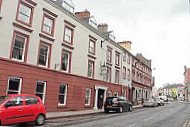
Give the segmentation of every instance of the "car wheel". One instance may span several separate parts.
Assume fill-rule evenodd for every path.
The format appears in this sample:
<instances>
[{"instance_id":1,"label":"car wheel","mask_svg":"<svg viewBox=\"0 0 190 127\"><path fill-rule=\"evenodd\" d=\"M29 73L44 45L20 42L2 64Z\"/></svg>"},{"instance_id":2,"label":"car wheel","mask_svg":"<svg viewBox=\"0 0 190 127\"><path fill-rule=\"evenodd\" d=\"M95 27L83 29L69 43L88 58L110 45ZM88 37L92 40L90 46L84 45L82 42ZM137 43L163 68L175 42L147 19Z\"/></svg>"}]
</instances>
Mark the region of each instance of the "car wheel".
<instances>
[{"instance_id":1,"label":"car wheel","mask_svg":"<svg viewBox=\"0 0 190 127\"><path fill-rule=\"evenodd\" d=\"M41 114L37 116L36 121L35 120L36 125L44 125L45 121L45 116Z\"/></svg>"},{"instance_id":2,"label":"car wheel","mask_svg":"<svg viewBox=\"0 0 190 127\"><path fill-rule=\"evenodd\" d=\"M129 106L129 110L131 113L132 109L132 106Z\"/></svg>"},{"instance_id":3,"label":"car wheel","mask_svg":"<svg viewBox=\"0 0 190 127\"><path fill-rule=\"evenodd\" d=\"M109 110L105 110L104 109L105 113L109 113Z\"/></svg>"},{"instance_id":4,"label":"car wheel","mask_svg":"<svg viewBox=\"0 0 190 127\"><path fill-rule=\"evenodd\" d=\"M117 112L122 113L123 111L123 107L121 105L119 108L119 111Z\"/></svg>"}]
</instances>

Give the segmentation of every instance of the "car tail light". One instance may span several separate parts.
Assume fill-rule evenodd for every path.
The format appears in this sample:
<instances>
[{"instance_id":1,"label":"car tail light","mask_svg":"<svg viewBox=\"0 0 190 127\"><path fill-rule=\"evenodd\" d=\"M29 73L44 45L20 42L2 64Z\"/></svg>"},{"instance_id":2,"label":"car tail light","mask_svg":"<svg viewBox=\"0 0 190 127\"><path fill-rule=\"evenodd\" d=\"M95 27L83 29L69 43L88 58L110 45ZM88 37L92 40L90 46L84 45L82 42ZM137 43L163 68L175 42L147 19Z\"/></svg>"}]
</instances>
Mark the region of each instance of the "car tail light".
<instances>
[{"instance_id":1,"label":"car tail light","mask_svg":"<svg viewBox=\"0 0 190 127\"><path fill-rule=\"evenodd\" d=\"M114 106L118 106L119 105L119 101L114 101L113 104Z\"/></svg>"}]
</instances>

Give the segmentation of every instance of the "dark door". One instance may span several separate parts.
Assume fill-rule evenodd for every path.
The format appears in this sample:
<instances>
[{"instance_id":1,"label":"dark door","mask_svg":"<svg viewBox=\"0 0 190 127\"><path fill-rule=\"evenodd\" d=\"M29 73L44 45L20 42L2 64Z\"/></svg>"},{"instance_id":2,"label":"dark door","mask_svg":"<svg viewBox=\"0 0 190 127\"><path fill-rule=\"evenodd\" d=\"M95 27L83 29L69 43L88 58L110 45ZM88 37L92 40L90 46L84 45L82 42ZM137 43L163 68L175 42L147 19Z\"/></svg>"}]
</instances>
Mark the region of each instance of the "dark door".
<instances>
[{"instance_id":1,"label":"dark door","mask_svg":"<svg viewBox=\"0 0 190 127\"><path fill-rule=\"evenodd\" d=\"M103 105L104 101L103 103L104 99L104 90L99 89L98 92L98 106L97 104L98 109L102 109Z\"/></svg>"}]
</instances>

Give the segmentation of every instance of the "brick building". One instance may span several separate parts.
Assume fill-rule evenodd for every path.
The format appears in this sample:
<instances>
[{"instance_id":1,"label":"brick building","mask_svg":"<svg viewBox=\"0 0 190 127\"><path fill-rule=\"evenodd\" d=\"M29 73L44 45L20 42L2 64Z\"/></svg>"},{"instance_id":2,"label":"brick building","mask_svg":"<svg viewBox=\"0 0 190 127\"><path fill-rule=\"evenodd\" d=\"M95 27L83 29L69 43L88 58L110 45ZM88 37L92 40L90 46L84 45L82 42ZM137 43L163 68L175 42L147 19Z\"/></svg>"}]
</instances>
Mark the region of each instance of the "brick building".
<instances>
[{"instance_id":1,"label":"brick building","mask_svg":"<svg viewBox=\"0 0 190 127\"><path fill-rule=\"evenodd\" d=\"M190 101L190 68L187 68L185 65L184 70L184 77L185 91L185 99L186 101Z\"/></svg>"},{"instance_id":2,"label":"brick building","mask_svg":"<svg viewBox=\"0 0 190 127\"><path fill-rule=\"evenodd\" d=\"M98 25L92 17L89 12L85 11L74 14L74 7L67 1L63 0L0 0L0 73L0 96L13 93L16 94L34 94L39 95L47 108L47 111L63 111L74 110L97 109L103 107L103 103L108 96L124 96L131 100L132 98L132 84L131 71L133 55L127 50L115 42L113 34L108 30L108 26L104 24Z\"/></svg>"}]
</instances>

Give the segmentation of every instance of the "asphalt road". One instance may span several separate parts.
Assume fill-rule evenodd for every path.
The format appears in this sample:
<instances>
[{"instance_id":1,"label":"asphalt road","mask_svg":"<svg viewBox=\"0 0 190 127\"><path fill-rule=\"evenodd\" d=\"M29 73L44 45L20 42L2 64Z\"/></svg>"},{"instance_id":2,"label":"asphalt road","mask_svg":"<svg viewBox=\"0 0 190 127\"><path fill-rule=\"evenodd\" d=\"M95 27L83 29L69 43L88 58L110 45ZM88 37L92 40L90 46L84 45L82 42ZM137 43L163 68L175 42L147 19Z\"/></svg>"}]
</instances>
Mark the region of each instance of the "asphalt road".
<instances>
[{"instance_id":1,"label":"asphalt road","mask_svg":"<svg viewBox=\"0 0 190 127\"><path fill-rule=\"evenodd\" d=\"M93 116L89 116L78 118L74 118L76 119L72 121L72 117L71 120L66 122L65 119L61 119L49 120L45 126L56 126L77 127L187 127L187 123L189 122L190 118L190 104L178 102L172 102L174 103L167 104L154 108L144 108L136 110L132 112L126 112L121 114L119 113L114 113L104 114L104 113L97 115Z\"/></svg>"},{"instance_id":2,"label":"asphalt road","mask_svg":"<svg viewBox=\"0 0 190 127\"><path fill-rule=\"evenodd\" d=\"M173 103L166 104L163 106L161 106L153 108L143 108L137 109L131 112L117 113L113 112L108 114L103 113L90 115L73 117L64 118L54 119L47 120L46 124L40 127L63 127L61 126L68 127L190 127L190 103L172 102ZM26 124L28 125L23 125L26 126L32 126L34 125Z\"/></svg>"}]
</instances>

